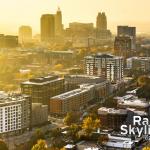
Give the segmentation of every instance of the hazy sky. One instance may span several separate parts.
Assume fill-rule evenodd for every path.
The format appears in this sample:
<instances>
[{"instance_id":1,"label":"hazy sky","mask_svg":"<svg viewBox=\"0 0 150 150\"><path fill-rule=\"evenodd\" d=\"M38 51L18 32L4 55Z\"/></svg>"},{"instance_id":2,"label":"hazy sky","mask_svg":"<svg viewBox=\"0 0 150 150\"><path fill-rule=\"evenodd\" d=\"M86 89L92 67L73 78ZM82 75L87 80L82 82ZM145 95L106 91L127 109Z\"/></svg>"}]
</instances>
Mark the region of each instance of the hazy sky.
<instances>
[{"instance_id":1,"label":"hazy sky","mask_svg":"<svg viewBox=\"0 0 150 150\"><path fill-rule=\"evenodd\" d=\"M108 19L108 26L114 33L117 25L128 25L137 26L137 32L150 32L150 0L0 0L0 33L13 34L18 32L18 27L21 25L28 25L32 26L34 33L38 33L40 30L40 18L41 14L48 13L55 13L58 6L61 8L63 16L63 24L67 27L69 22L77 21L84 22L91 22L95 23L97 14L100 11L105 11Z\"/></svg>"}]
</instances>

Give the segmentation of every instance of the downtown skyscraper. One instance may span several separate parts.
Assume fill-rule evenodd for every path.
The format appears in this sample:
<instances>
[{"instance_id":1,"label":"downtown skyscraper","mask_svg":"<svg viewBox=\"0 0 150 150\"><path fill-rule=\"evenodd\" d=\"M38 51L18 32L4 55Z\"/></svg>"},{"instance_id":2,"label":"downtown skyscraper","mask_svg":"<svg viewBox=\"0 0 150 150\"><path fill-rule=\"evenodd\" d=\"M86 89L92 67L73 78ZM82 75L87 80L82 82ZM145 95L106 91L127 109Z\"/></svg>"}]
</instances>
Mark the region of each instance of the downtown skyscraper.
<instances>
[{"instance_id":1,"label":"downtown skyscraper","mask_svg":"<svg viewBox=\"0 0 150 150\"><path fill-rule=\"evenodd\" d=\"M62 14L60 9L58 6L58 9L55 15L55 36L61 36L63 31L62 18Z\"/></svg>"},{"instance_id":2,"label":"downtown skyscraper","mask_svg":"<svg viewBox=\"0 0 150 150\"><path fill-rule=\"evenodd\" d=\"M107 18L104 12L100 13L98 13L96 24L97 29L100 30L107 30Z\"/></svg>"},{"instance_id":3,"label":"downtown skyscraper","mask_svg":"<svg viewBox=\"0 0 150 150\"><path fill-rule=\"evenodd\" d=\"M107 17L105 13L106 12L99 12L96 19L96 38L99 39L101 40L99 41L108 39L111 37L111 33L110 30L107 29Z\"/></svg>"},{"instance_id":4,"label":"downtown skyscraper","mask_svg":"<svg viewBox=\"0 0 150 150\"><path fill-rule=\"evenodd\" d=\"M41 16L41 41L44 42L48 42L52 39L54 38L55 34L55 18L53 14L45 14Z\"/></svg>"},{"instance_id":5,"label":"downtown skyscraper","mask_svg":"<svg viewBox=\"0 0 150 150\"><path fill-rule=\"evenodd\" d=\"M62 14L60 9L59 7L56 13L57 14L45 14L41 16L41 41L44 42L49 42L55 38L55 36L61 36L63 31L62 18Z\"/></svg>"}]
</instances>

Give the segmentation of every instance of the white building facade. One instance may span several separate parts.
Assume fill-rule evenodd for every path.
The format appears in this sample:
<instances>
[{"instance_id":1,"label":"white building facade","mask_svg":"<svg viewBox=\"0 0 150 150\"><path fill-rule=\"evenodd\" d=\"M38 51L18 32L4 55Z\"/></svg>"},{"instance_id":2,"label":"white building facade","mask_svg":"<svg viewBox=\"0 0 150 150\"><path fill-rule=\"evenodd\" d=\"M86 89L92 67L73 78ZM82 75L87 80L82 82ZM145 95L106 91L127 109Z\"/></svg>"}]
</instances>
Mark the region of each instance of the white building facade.
<instances>
[{"instance_id":1,"label":"white building facade","mask_svg":"<svg viewBox=\"0 0 150 150\"><path fill-rule=\"evenodd\" d=\"M0 94L0 134L14 132L20 132L29 128L30 128L31 110L31 103L30 98L29 96L21 95L8 95L2 98Z\"/></svg>"},{"instance_id":2,"label":"white building facade","mask_svg":"<svg viewBox=\"0 0 150 150\"><path fill-rule=\"evenodd\" d=\"M123 78L123 58L121 57L119 57L107 54L96 54L98 55L89 56L85 57L85 73L88 75L93 75L103 77L112 82L114 82L121 81Z\"/></svg>"}]
</instances>

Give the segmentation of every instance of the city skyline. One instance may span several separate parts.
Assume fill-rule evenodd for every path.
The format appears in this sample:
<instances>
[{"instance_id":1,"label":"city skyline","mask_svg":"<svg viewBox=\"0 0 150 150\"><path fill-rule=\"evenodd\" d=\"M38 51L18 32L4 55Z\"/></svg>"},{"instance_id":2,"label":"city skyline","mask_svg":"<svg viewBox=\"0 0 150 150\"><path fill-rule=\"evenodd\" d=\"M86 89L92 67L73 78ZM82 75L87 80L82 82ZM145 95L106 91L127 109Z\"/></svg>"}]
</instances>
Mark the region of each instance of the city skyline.
<instances>
[{"instance_id":1,"label":"city skyline","mask_svg":"<svg viewBox=\"0 0 150 150\"><path fill-rule=\"evenodd\" d=\"M100 1L94 0L89 0L88 2L84 0L80 1L80 0L73 1L67 0L45 0L44 2L41 0L37 0L35 6L35 1L23 0L15 0L11 1L5 0L0 7L0 11L2 15L0 17L1 22L0 25L0 31L1 33L10 34L17 34L18 32L18 27L22 25L30 25L33 29L33 33L35 34L40 33L40 19L41 15L46 13L53 14L56 12L58 5L61 9L63 18L63 23L65 27L68 27L69 23L72 22L92 22L96 25L96 19L97 13L103 11L106 13L108 20L108 28L114 33L116 30L116 26L119 25L127 25L136 26L137 28L137 32L143 32L150 33L150 29L149 28L150 22L148 16L144 14L146 14L150 13L149 6L150 3L149 0L144 0L145 2L144 4L142 0L137 1L135 0L129 1L131 0L121 0L123 1L115 0L98 0ZM110 7L107 6L112 6Z\"/></svg>"}]
</instances>

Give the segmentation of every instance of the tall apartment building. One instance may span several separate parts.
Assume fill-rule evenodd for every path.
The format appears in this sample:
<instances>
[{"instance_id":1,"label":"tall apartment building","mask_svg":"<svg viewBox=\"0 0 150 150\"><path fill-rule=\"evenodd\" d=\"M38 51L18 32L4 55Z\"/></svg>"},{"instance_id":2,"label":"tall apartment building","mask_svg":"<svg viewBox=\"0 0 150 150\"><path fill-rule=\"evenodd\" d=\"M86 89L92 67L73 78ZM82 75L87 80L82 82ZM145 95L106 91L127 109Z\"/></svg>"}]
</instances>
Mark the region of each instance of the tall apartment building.
<instances>
[{"instance_id":1,"label":"tall apartment building","mask_svg":"<svg viewBox=\"0 0 150 150\"><path fill-rule=\"evenodd\" d=\"M55 15L51 14L45 14L41 16L41 41L44 42L49 42L54 38L55 34Z\"/></svg>"},{"instance_id":2,"label":"tall apartment building","mask_svg":"<svg viewBox=\"0 0 150 150\"><path fill-rule=\"evenodd\" d=\"M106 17L105 12L99 12L96 19L96 38L99 39L103 40L110 39L111 38L111 34L110 30L107 29L107 15Z\"/></svg>"},{"instance_id":3,"label":"tall apartment building","mask_svg":"<svg viewBox=\"0 0 150 150\"><path fill-rule=\"evenodd\" d=\"M114 53L119 56L125 56L123 57L127 58L133 55L132 53L134 52L131 51L132 47L131 49L132 43L131 38L129 37L125 37L117 36L116 38L115 36L114 49Z\"/></svg>"},{"instance_id":4,"label":"tall apartment building","mask_svg":"<svg viewBox=\"0 0 150 150\"><path fill-rule=\"evenodd\" d=\"M58 36L62 36L63 31L62 18L62 14L60 8L58 8L58 9L55 16L55 35Z\"/></svg>"},{"instance_id":5,"label":"tall apartment building","mask_svg":"<svg viewBox=\"0 0 150 150\"><path fill-rule=\"evenodd\" d=\"M60 8L59 7L56 13L57 14L43 14L41 17L41 41L44 42L49 42L53 41L55 37L61 37L63 33L62 15Z\"/></svg>"},{"instance_id":6,"label":"tall apartment building","mask_svg":"<svg viewBox=\"0 0 150 150\"><path fill-rule=\"evenodd\" d=\"M15 133L19 133L24 131L30 128L31 126L31 100L29 96L16 94L7 95L7 94L0 93L0 134Z\"/></svg>"},{"instance_id":7,"label":"tall apartment building","mask_svg":"<svg viewBox=\"0 0 150 150\"><path fill-rule=\"evenodd\" d=\"M22 93L26 94L31 96L32 103L41 103L45 105L49 105L49 100L50 98L59 94L63 93L64 89L64 79L62 78L57 77L59 76L45 76L47 77L42 77L31 79L28 81L21 83L21 89Z\"/></svg>"},{"instance_id":8,"label":"tall apartment building","mask_svg":"<svg viewBox=\"0 0 150 150\"><path fill-rule=\"evenodd\" d=\"M136 48L136 27L122 26L118 26L117 29L117 36L120 37L130 37L131 39L131 49L135 50Z\"/></svg>"},{"instance_id":9,"label":"tall apartment building","mask_svg":"<svg viewBox=\"0 0 150 150\"><path fill-rule=\"evenodd\" d=\"M119 57L107 54L96 54L98 55L89 56L85 57L85 72L87 75L91 75L91 76L93 75L102 77L110 81L111 82L115 82L119 81L123 79L123 58L121 57Z\"/></svg>"},{"instance_id":10,"label":"tall apartment building","mask_svg":"<svg viewBox=\"0 0 150 150\"><path fill-rule=\"evenodd\" d=\"M78 111L88 104L88 102L89 102L94 99L95 96L94 91L94 86L92 85L88 86L84 86L80 88L64 93L56 96L52 97L49 102L50 104L50 113L52 114L56 114L60 115L68 113L66 112Z\"/></svg>"},{"instance_id":11,"label":"tall apartment building","mask_svg":"<svg viewBox=\"0 0 150 150\"><path fill-rule=\"evenodd\" d=\"M121 81L123 78L123 59L119 58L115 57L117 58L111 59L109 60L107 64L107 80L112 81L110 82L114 82Z\"/></svg>"},{"instance_id":12,"label":"tall apartment building","mask_svg":"<svg viewBox=\"0 0 150 150\"><path fill-rule=\"evenodd\" d=\"M138 70L142 70L140 71L146 72L150 71L150 57L130 57L132 58L128 58L126 61L127 67L129 69Z\"/></svg>"},{"instance_id":13,"label":"tall apartment building","mask_svg":"<svg viewBox=\"0 0 150 150\"><path fill-rule=\"evenodd\" d=\"M19 29L19 43L24 44L33 42L32 41L32 28L29 26L21 26Z\"/></svg>"},{"instance_id":14,"label":"tall apartment building","mask_svg":"<svg viewBox=\"0 0 150 150\"><path fill-rule=\"evenodd\" d=\"M99 12L97 18L96 23L96 28L99 30L107 30L107 18L104 12L100 13Z\"/></svg>"}]
</instances>

